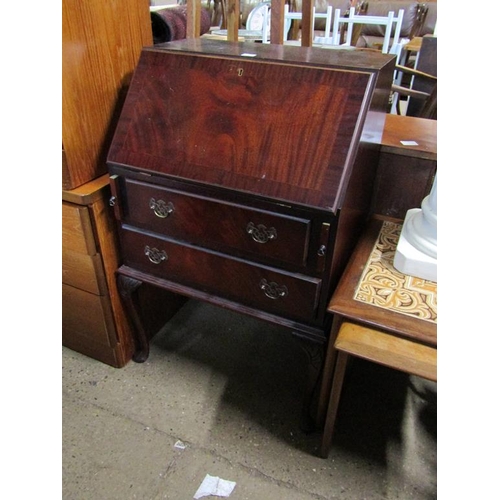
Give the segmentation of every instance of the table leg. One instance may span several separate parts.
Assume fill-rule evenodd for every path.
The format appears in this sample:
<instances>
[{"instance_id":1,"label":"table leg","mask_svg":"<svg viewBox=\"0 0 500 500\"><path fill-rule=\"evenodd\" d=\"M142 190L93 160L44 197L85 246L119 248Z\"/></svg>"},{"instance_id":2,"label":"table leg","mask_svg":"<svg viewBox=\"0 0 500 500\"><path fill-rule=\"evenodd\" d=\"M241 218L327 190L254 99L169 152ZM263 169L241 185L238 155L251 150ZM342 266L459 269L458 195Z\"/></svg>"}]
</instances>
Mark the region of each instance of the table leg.
<instances>
[{"instance_id":1,"label":"table leg","mask_svg":"<svg viewBox=\"0 0 500 500\"><path fill-rule=\"evenodd\" d=\"M319 429L323 428L325 421L328 402L332 381L332 377L337 357L337 351L335 348L335 343L341 324L341 317L337 315L334 315L333 321L327 347L319 395L317 411L315 417L316 427Z\"/></svg>"},{"instance_id":2,"label":"table leg","mask_svg":"<svg viewBox=\"0 0 500 500\"><path fill-rule=\"evenodd\" d=\"M338 351L337 359L327 412L325 425L321 444L320 455L323 458L327 458L332 439L342 388L349 354L341 351Z\"/></svg>"}]
</instances>

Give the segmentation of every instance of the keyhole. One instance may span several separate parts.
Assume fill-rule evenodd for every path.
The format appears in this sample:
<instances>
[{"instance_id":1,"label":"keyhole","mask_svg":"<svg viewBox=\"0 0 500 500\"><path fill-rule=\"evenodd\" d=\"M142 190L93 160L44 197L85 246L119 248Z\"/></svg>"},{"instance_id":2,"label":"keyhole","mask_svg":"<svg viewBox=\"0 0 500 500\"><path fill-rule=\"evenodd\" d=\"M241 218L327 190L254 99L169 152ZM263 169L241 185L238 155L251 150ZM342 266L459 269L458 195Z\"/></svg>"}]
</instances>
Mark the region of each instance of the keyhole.
<instances>
[{"instance_id":1,"label":"keyhole","mask_svg":"<svg viewBox=\"0 0 500 500\"><path fill-rule=\"evenodd\" d=\"M242 77L240 76L242 76L244 71L243 68L238 68L237 72L238 76Z\"/></svg>"}]
</instances>

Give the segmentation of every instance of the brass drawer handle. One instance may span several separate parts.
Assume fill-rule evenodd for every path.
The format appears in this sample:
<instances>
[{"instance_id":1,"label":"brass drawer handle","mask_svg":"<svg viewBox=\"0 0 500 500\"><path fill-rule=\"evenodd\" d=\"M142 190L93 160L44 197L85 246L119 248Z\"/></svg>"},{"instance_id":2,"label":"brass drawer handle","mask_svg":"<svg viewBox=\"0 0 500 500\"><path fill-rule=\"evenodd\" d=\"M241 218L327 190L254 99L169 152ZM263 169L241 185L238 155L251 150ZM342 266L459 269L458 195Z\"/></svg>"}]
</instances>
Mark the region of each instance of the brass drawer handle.
<instances>
[{"instance_id":1,"label":"brass drawer handle","mask_svg":"<svg viewBox=\"0 0 500 500\"><path fill-rule=\"evenodd\" d=\"M164 261L168 260L168 256L164 250L161 251L156 248L152 248L148 246L147 245L144 249L145 254L151 262L155 264L159 264L163 261Z\"/></svg>"},{"instance_id":2,"label":"brass drawer handle","mask_svg":"<svg viewBox=\"0 0 500 500\"><path fill-rule=\"evenodd\" d=\"M253 222L249 222L246 228L246 232L251 235L253 240L259 243L266 243L271 240L277 239L277 230L273 227L268 228L264 225L260 224L256 226Z\"/></svg>"},{"instance_id":3,"label":"brass drawer handle","mask_svg":"<svg viewBox=\"0 0 500 500\"><path fill-rule=\"evenodd\" d=\"M266 279L262 279L259 285L261 290L263 290L266 296L271 299L275 300L277 299L286 297L288 294L288 288L284 285L279 285L275 282L268 283Z\"/></svg>"},{"instance_id":4,"label":"brass drawer handle","mask_svg":"<svg viewBox=\"0 0 500 500\"><path fill-rule=\"evenodd\" d=\"M156 216L160 218L165 218L169 216L174 210L174 205L170 202L166 203L165 201L161 200L156 200L152 197L149 202L149 208L153 210Z\"/></svg>"}]
</instances>

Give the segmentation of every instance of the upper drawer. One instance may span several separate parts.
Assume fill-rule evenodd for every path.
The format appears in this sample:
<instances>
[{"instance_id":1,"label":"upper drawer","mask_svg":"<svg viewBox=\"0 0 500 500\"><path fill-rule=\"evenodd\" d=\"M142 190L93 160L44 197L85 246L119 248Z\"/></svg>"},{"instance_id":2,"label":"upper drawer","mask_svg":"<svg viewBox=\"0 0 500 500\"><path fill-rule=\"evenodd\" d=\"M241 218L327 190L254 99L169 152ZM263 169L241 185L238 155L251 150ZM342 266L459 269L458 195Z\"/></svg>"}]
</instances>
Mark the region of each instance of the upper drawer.
<instances>
[{"instance_id":1,"label":"upper drawer","mask_svg":"<svg viewBox=\"0 0 500 500\"><path fill-rule=\"evenodd\" d=\"M63 202L62 205L62 241L63 249L66 250L88 255L94 255L97 251L93 234L89 211L86 207Z\"/></svg>"},{"instance_id":2,"label":"upper drawer","mask_svg":"<svg viewBox=\"0 0 500 500\"><path fill-rule=\"evenodd\" d=\"M314 320L321 288L321 280L297 273L291 273L267 266L260 265L212 251L206 251L194 246L184 245L174 241L155 237L130 228L123 227L121 231L124 264L133 268L172 282L188 286L209 294L215 295L272 313L308 321Z\"/></svg>"},{"instance_id":3,"label":"upper drawer","mask_svg":"<svg viewBox=\"0 0 500 500\"><path fill-rule=\"evenodd\" d=\"M255 209L185 193L124 178L123 192L125 197L123 205L124 222L191 243L210 248L226 251L231 249L260 258L268 258L305 267L310 235L311 221Z\"/></svg>"}]
</instances>

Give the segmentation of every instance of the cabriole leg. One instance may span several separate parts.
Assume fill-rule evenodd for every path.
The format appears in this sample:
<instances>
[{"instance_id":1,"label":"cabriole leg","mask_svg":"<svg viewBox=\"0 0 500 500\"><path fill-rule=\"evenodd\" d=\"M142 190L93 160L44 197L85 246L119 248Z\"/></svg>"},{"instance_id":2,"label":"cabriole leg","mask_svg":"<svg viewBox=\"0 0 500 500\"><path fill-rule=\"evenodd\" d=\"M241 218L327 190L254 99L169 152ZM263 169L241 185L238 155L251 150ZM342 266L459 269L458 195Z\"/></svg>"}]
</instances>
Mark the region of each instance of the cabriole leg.
<instances>
[{"instance_id":1,"label":"cabriole leg","mask_svg":"<svg viewBox=\"0 0 500 500\"><path fill-rule=\"evenodd\" d=\"M118 274L117 279L118 289L125 306L127 313L135 331L134 342L135 340L135 352L132 359L136 362L142 363L147 360L149 353L149 340L145 330L139 313L138 290L142 284L141 281Z\"/></svg>"}]
</instances>

